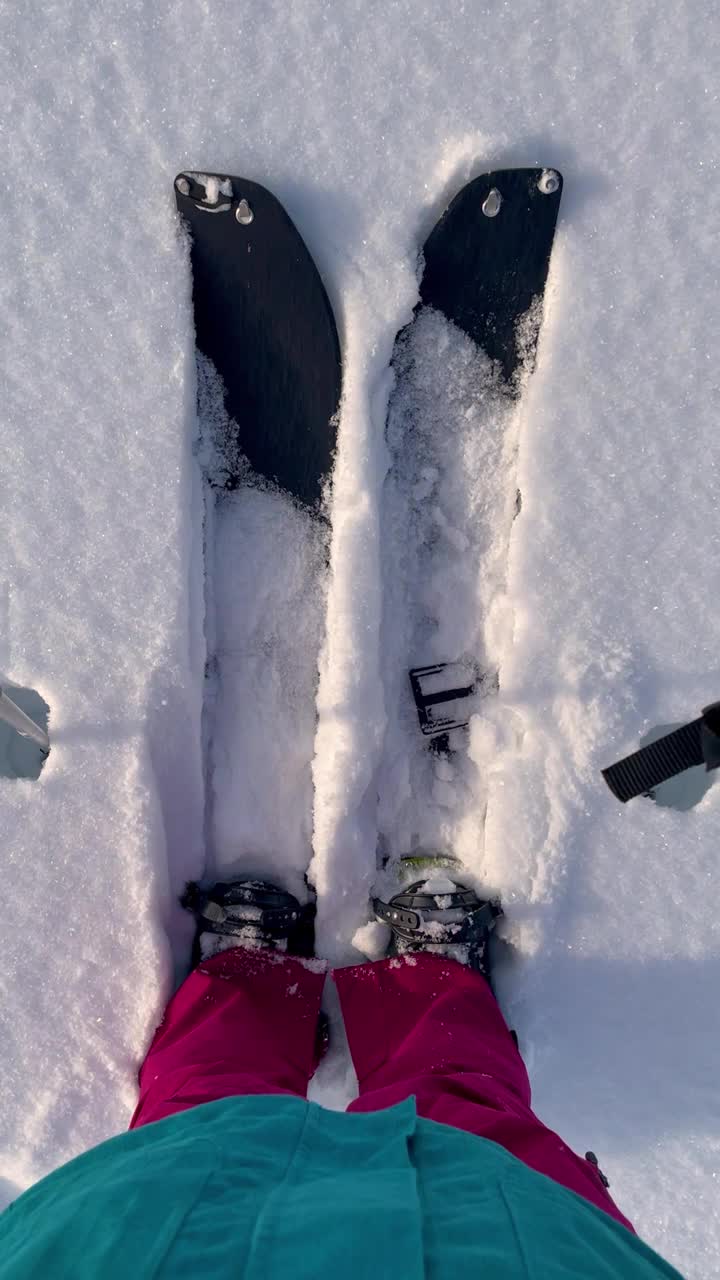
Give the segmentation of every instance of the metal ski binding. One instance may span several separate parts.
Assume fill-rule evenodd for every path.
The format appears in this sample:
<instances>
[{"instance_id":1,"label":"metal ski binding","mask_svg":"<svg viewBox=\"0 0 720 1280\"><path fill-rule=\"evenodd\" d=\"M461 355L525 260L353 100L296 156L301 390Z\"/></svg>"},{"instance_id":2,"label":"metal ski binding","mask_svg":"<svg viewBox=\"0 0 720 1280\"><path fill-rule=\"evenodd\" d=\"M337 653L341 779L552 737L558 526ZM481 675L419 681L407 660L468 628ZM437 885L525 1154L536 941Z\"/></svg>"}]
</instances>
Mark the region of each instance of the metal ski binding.
<instances>
[{"instance_id":1,"label":"metal ski binding","mask_svg":"<svg viewBox=\"0 0 720 1280\"><path fill-rule=\"evenodd\" d=\"M467 726L470 717L461 714L458 708L437 710L471 696L477 691L482 679L474 665L466 661L460 661L437 663L410 670L409 676L421 729L425 736L447 735L450 730Z\"/></svg>"}]
</instances>

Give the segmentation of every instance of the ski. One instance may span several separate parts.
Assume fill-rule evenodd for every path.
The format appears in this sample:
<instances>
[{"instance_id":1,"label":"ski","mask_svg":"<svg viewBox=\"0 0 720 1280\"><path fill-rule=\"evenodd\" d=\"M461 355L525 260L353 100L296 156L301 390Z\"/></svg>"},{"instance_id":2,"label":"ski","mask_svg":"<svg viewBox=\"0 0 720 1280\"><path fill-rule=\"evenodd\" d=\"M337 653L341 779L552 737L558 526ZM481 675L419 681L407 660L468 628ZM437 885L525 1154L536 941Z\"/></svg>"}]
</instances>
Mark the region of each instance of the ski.
<instances>
[{"instance_id":1,"label":"ski","mask_svg":"<svg viewBox=\"0 0 720 1280\"><path fill-rule=\"evenodd\" d=\"M562 176L554 169L528 169L494 171L472 180L455 197L426 240L422 253L424 264L420 288L419 311L430 306L471 338L493 364L500 381L517 394L520 389L519 374L532 371L541 318L541 308L563 186Z\"/></svg>"},{"instance_id":2,"label":"ski","mask_svg":"<svg viewBox=\"0 0 720 1280\"><path fill-rule=\"evenodd\" d=\"M262 186L245 179L213 174L181 173L175 180L176 206L189 231L196 347L222 380L223 418L218 446L224 463L222 482L226 489L240 488L249 468L306 506L318 510L332 467L341 384L340 346L331 305L315 265L301 237L278 200Z\"/></svg>"},{"instance_id":3,"label":"ski","mask_svg":"<svg viewBox=\"0 0 720 1280\"><path fill-rule=\"evenodd\" d=\"M204 475L208 664L206 723L208 887L188 891L209 933L254 933L276 941L308 899L312 796L311 774L318 653L322 642L329 528L326 497L332 466L341 382L340 350L332 310L311 255L279 202L258 184L224 175L182 173L174 182L178 208L189 231L198 367L198 454ZM386 435L392 461L382 496L385 686L390 716L377 784L381 864L375 912L386 924L405 893L408 929L415 908L437 889L438 911L468 909L473 889L461 883L456 904L450 884L480 870L485 803L480 750L467 749L470 716L497 690L509 529L520 508L515 478L518 403L534 362L563 178L554 169L499 170L472 180L453 200L423 245L420 299L412 321L396 338ZM473 953L479 965L500 904L476 896L469 912ZM449 859L451 873L416 879L418 858Z\"/></svg>"},{"instance_id":4,"label":"ski","mask_svg":"<svg viewBox=\"0 0 720 1280\"><path fill-rule=\"evenodd\" d=\"M328 504L341 388L340 348L332 308L316 266L297 229L276 197L257 183L236 176L185 171L174 179L175 202L188 236L197 359L197 454L203 475L206 633L207 654L204 723L206 786L206 866L201 885L188 887L183 902L195 913L199 930L252 931L250 915L259 910L257 932L275 933L298 907L305 925L310 891L305 875L311 854L313 757L318 656L324 633L324 594L329 538Z\"/></svg>"},{"instance_id":5,"label":"ski","mask_svg":"<svg viewBox=\"0 0 720 1280\"><path fill-rule=\"evenodd\" d=\"M522 503L515 481L519 402L535 363L546 282L562 190L562 176L553 169L497 170L473 179L458 193L430 233L421 251L420 300L410 324L397 335L392 360L395 382L389 404L385 433L392 461L384 486L381 515L384 562L382 644L388 725L378 774L379 856L378 902L387 904L393 893L423 895L414 864L424 856L450 859L449 877L481 883L487 764L492 762L492 700L498 689L500 656L513 627L504 596L510 531ZM471 734L469 724L477 711L486 726Z\"/></svg>"}]
</instances>

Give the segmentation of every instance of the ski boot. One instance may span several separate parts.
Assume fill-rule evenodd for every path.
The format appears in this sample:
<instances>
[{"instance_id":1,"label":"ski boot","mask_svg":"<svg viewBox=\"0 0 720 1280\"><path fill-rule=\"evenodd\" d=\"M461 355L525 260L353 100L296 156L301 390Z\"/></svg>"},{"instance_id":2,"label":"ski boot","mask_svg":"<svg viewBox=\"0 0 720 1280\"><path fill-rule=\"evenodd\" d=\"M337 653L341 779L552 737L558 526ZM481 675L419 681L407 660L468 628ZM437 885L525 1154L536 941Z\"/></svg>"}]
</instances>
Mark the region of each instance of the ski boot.
<instances>
[{"instance_id":1,"label":"ski boot","mask_svg":"<svg viewBox=\"0 0 720 1280\"><path fill-rule=\"evenodd\" d=\"M314 900L302 905L293 895L267 882L247 879L228 882L219 882L207 889L194 882L188 883L180 901L182 906L195 916L196 928L192 956L192 968L211 957L231 948L257 948L281 952L304 959L314 958L314 923L316 908ZM329 1047L329 1020L324 1011L320 1011L317 1025L315 1055L316 1068Z\"/></svg>"},{"instance_id":2,"label":"ski boot","mask_svg":"<svg viewBox=\"0 0 720 1280\"><path fill-rule=\"evenodd\" d=\"M422 951L438 954L456 960L478 972L490 982L488 941L498 919L503 913L499 901L480 899L475 891L458 881L461 866L448 857L406 857L400 861L400 870L408 872L424 871L423 879L415 879L386 902L379 898L372 899L376 920L390 926L392 934L388 955L399 956Z\"/></svg>"},{"instance_id":3,"label":"ski boot","mask_svg":"<svg viewBox=\"0 0 720 1280\"><path fill-rule=\"evenodd\" d=\"M314 901L303 905L291 894L267 882L251 879L220 882L206 889L194 882L189 883L180 901L182 906L195 916L196 932L193 949L193 965L231 947L264 948L306 958L314 956L314 921L316 909Z\"/></svg>"}]
</instances>

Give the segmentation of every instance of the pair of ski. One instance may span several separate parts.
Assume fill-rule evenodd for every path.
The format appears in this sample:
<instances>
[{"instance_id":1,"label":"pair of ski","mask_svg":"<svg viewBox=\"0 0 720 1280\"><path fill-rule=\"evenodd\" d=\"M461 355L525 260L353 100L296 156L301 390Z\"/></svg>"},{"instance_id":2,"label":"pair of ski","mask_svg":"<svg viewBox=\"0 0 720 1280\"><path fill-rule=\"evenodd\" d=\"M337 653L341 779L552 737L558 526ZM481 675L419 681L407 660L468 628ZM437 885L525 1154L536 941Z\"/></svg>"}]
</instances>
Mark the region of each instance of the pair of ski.
<instances>
[{"instance_id":1,"label":"pair of ski","mask_svg":"<svg viewBox=\"0 0 720 1280\"><path fill-rule=\"evenodd\" d=\"M254 899L270 936L299 927L297 950L307 945L312 905L293 921L291 894L304 903L313 895L306 880L312 844L312 768L318 664L324 631L325 584L331 532L332 478L342 391L341 351L332 308L313 260L285 210L266 189L243 178L186 172L175 178L176 203L189 233L198 370L198 452L205 479L206 630L208 649L206 727L208 885L244 877L277 885L280 893ZM466 184L448 207L423 245L418 303L412 321L396 338L386 436L392 463L383 489L381 534L385 558L382 631L388 730L378 777L379 864L406 858L410 873L438 855L475 873L456 833L483 824L483 802L463 747L470 713L497 688L497 657L484 634L484 615L503 586L510 526L520 506L514 474L516 405L533 364L563 179L555 170L517 169L487 173ZM221 933L226 909L202 888L192 887L185 903ZM386 903L375 899L375 914L391 923ZM407 899L407 929L420 917Z\"/></svg>"}]
</instances>

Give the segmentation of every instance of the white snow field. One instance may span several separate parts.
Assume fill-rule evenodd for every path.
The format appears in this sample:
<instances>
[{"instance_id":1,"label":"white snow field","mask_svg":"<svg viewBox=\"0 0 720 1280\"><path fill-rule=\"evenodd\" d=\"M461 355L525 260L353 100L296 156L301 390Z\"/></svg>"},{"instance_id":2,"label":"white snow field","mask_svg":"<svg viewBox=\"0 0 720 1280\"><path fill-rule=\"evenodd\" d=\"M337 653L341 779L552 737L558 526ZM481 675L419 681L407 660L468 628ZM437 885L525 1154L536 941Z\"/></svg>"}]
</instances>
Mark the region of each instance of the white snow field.
<instances>
[{"instance_id":1,"label":"white snow field","mask_svg":"<svg viewBox=\"0 0 720 1280\"><path fill-rule=\"evenodd\" d=\"M499 996L529 1063L537 1112L579 1150L596 1150L618 1201L645 1239L692 1279L720 1276L720 1026L718 1022L720 789L710 775L691 808L613 799L599 772L658 727L689 720L720 695L718 448L719 33L715 6L704 2L473 0L265 0L72 0L50 5L30 0L0 7L4 229L0 239L3 459L0 510L0 679L36 691L50 707L51 754L38 780L0 778L2 905L0 1077L0 1204L76 1153L128 1126L140 1059L187 957L192 925L176 903L185 881L211 864L227 870L254 856L280 873L310 859L319 897L318 950L341 964L372 948L367 916L379 842L398 854L429 842L457 849L478 883L502 895L507 917ZM338 317L345 365L329 573L302 516L269 495L246 494L234 525L216 519L207 628L190 273L171 183L181 168L241 174L271 187L298 226L318 264ZM492 167L538 164L558 167L566 177L535 373L499 439L481 437L465 457L437 452L404 490L384 440L394 338L417 302L417 246L465 180ZM420 633L404 604L418 574L445 622L432 644L473 647L499 670L499 690L472 719L468 750L451 766L412 747L410 693L397 674ZM428 375L427 397L450 442L465 421L485 424L476 355L440 326L417 339L445 380ZM402 543L409 491L433 535L430 577ZM203 723L205 640L224 654ZM327 1065L327 1097L340 1106L345 1069L339 1054ZM262 601L275 613L271 641L255 634ZM325 624L316 710L307 705ZM213 737L206 786L202 733Z\"/></svg>"}]
</instances>

